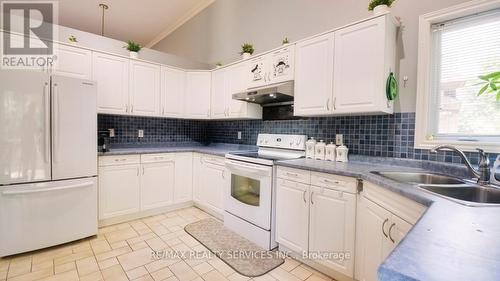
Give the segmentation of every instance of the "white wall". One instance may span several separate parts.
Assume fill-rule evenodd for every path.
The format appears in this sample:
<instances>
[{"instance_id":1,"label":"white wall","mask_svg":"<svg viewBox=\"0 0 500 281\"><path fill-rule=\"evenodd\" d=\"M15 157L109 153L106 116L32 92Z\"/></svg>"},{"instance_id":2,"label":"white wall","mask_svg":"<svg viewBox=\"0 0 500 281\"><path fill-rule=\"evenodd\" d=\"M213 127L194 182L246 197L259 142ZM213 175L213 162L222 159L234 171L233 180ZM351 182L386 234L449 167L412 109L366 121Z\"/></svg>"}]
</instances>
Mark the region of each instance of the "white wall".
<instances>
[{"instance_id":1,"label":"white wall","mask_svg":"<svg viewBox=\"0 0 500 281\"><path fill-rule=\"evenodd\" d=\"M240 44L247 41L253 43L257 53L271 49L280 45L283 37L287 36L292 42L369 16L371 12L367 11L368 0L217 0L216 2L157 44L154 49L192 59L198 61L213 64L219 61L226 63L239 59ZM397 0L393 6L393 14L400 17L403 23L402 32L399 44L400 66L398 75L401 86L400 98L396 102L396 111L403 112L415 112L418 23L418 16L425 13L461 3L467 0ZM409 79L406 88L402 88L402 78L405 74Z\"/></svg>"}]
</instances>

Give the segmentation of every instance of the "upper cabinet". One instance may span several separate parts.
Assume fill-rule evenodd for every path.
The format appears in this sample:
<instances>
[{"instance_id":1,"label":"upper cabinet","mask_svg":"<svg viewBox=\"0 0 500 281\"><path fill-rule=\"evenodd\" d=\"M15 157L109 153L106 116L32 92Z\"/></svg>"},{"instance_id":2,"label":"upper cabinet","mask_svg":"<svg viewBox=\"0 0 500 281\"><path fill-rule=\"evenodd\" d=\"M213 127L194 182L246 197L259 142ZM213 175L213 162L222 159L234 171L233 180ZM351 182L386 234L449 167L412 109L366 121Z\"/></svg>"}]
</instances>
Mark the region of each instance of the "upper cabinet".
<instances>
[{"instance_id":1,"label":"upper cabinet","mask_svg":"<svg viewBox=\"0 0 500 281\"><path fill-rule=\"evenodd\" d=\"M339 114L358 113L393 113L393 102L386 99L386 82L390 73L395 71L396 26L393 21L391 16L383 16L342 29L335 32L334 88L334 111Z\"/></svg>"},{"instance_id":2,"label":"upper cabinet","mask_svg":"<svg viewBox=\"0 0 500 281\"><path fill-rule=\"evenodd\" d=\"M183 117L185 104L185 95L186 75L185 71L162 66L161 69L161 115L167 117L176 117L178 118Z\"/></svg>"},{"instance_id":3,"label":"upper cabinet","mask_svg":"<svg viewBox=\"0 0 500 281\"><path fill-rule=\"evenodd\" d=\"M101 53L93 52L92 61L92 80L97 82L97 96L98 112L100 113L115 114L129 114L129 60L125 58Z\"/></svg>"},{"instance_id":4,"label":"upper cabinet","mask_svg":"<svg viewBox=\"0 0 500 281\"><path fill-rule=\"evenodd\" d=\"M186 74L186 81L185 104L185 117L195 119L210 119L210 104L211 82L211 72L207 71L188 71Z\"/></svg>"},{"instance_id":5,"label":"upper cabinet","mask_svg":"<svg viewBox=\"0 0 500 281\"><path fill-rule=\"evenodd\" d=\"M246 69L247 69L248 88L253 88L276 83L293 80L294 78L294 45L290 45L272 52L252 59L248 61Z\"/></svg>"},{"instance_id":6,"label":"upper cabinet","mask_svg":"<svg viewBox=\"0 0 500 281\"><path fill-rule=\"evenodd\" d=\"M312 116L332 114L333 110L332 102L333 98L333 74L334 52L334 38L333 33L327 34L309 39L296 44L295 92L294 115L299 116Z\"/></svg>"},{"instance_id":7,"label":"upper cabinet","mask_svg":"<svg viewBox=\"0 0 500 281\"><path fill-rule=\"evenodd\" d=\"M56 51L57 59L54 66L52 67L51 72L54 74L67 76L76 78L85 79L91 79L92 61L92 51L84 49L65 45L61 44L54 44L54 48Z\"/></svg>"},{"instance_id":8,"label":"upper cabinet","mask_svg":"<svg viewBox=\"0 0 500 281\"><path fill-rule=\"evenodd\" d=\"M395 72L395 52L397 27L391 15L384 15L343 28L330 33L297 43L296 48L295 95L294 115L299 116L315 116L341 114L341 115L361 113L366 114L393 113L393 102L387 100L385 85L390 72Z\"/></svg>"},{"instance_id":9,"label":"upper cabinet","mask_svg":"<svg viewBox=\"0 0 500 281\"><path fill-rule=\"evenodd\" d=\"M160 65L132 60L130 62L130 84L129 88L130 106L130 111L133 115L150 116L158 116L160 112L159 108L160 92Z\"/></svg>"}]
</instances>

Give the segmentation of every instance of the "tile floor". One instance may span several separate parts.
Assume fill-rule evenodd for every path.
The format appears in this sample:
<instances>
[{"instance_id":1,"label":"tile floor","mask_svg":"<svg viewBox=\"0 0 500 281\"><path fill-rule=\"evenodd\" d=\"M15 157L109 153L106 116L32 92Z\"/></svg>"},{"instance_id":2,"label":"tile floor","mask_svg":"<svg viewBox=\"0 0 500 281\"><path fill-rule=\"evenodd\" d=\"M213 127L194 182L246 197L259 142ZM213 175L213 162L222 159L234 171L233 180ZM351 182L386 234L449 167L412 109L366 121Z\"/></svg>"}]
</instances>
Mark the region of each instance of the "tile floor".
<instances>
[{"instance_id":1,"label":"tile floor","mask_svg":"<svg viewBox=\"0 0 500 281\"><path fill-rule=\"evenodd\" d=\"M187 281L191 280L200 281L248 280L265 281L269 280L292 281L297 280L322 281L331 279L309 267L295 260L287 258L285 263L264 276L251 279L237 273L218 258L214 256L206 257L174 256L158 259L152 258L152 250L203 252L208 250L185 232L183 228L187 224L210 216L208 214L194 207L183 209L125 223L110 226L99 229L99 234L94 237L47 249L6 258L0 259L0 281L34 281L38 280L49 281L96 281L100 280L111 281L131 280L152 281L174 280Z\"/></svg>"}]
</instances>

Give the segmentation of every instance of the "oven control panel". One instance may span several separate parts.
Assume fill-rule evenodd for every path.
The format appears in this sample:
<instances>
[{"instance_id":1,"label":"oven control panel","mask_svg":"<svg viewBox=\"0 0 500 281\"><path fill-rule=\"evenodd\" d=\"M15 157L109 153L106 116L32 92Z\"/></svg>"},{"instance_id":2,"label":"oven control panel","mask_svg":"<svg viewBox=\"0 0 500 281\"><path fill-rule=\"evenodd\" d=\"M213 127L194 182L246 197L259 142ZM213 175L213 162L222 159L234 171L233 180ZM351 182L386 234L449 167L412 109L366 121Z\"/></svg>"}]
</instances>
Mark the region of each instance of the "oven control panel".
<instances>
[{"instance_id":1,"label":"oven control panel","mask_svg":"<svg viewBox=\"0 0 500 281\"><path fill-rule=\"evenodd\" d=\"M270 134L259 134L257 141L257 146L262 147L278 148L298 150L305 150L305 144L307 140L307 135L292 135Z\"/></svg>"}]
</instances>

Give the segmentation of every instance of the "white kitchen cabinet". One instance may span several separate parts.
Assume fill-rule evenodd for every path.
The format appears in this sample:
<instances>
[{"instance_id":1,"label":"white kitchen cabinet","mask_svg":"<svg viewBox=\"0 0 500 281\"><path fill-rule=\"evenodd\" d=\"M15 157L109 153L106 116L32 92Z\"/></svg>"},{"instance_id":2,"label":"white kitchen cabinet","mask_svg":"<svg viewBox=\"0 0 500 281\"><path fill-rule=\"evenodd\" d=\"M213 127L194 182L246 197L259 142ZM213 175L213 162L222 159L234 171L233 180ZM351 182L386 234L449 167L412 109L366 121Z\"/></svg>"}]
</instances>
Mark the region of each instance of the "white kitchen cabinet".
<instances>
[{"instance_id":1,"label":"white kitchen cabinet","mask_svg":"<svg viewBox=\"0 0 500 281\"><path fill-rule=\"evenodd\" d=\"M279 178L277 181L276 198L276 241L293 251L300 253L307 252L308 250L308 240L309 230L308 226L309 216L309 185L288 180Z\"/></svg>"},{"instance_id":2,"label":"white kitchen cabinet","mask_svg":"<svg viewBox=\"0 0 500 281\"><path fill-rule=\"evenodd\" d=\"M211 119L223 119L227 117L228 91L228 80L226 76L228 71L226 67L222 69L216 70L212 72L211 93Z\"/></svg>"},{"instance_id":3,"label":"white kitchen cabinet","mask_svg":"<svg viewBox=\"0 0 500 281\"><path fill-rule=\"evenodd\" d=\"M57 58L54 65L50 70L52 74L67 76L82 79L91 79L92 61L92 51L84 49L70 46L62 44L58 44L54 43L53 47L56 52Z\"/></svg>"},{"instance_id":4,"label":"white kitchen cabinet","mask_svg":"<svg viewBox=\"0 0 500 281\"><path fill-rule=\"evenodd\" d=\"M201 175L202 179L200 183L201 192L202 198L202 203L207 207L213 211L218 214L223 214L223 195L224 189L228 183L228 172L225 166L221 165L217 165L209 162L208 163L206 157L202 160L203 162L202 171Z\"/></svg>"},{"instance_id":5,"label":"white kitchen cabinet","mask_svg":"<svg viewBox=\"0 0 500 281\"><path fill-rule=\"evenodd\" d=\"M186 103L185 94L185 89L186 77L185 71L168 67L162 66L161 69L161 115L167 117L173 117L178 118L183 117L185 104Z\"/></svg>"},{"instance_id":6,"label":"white kitchen cabinet","mask_svg":"<svg viewBox=\"0 0 500 281\"><path fill-rule=\"evenodd\" d=\"M142 211L167 206L173 203L174 185L176 178L175 168L176 164L173 153L172 155L150 163L142 163L141 165L142 173L140 179L140 187L141 209Z\"/></svg>"},{"instance_id":7,"label":"white kitchen cabinet","mask_svg":"<svg viewBox=\"0 0 500 281\"><path fill-rule=\"evenodd\" d=\"M93 52L92 57L92 80L97 81L97 99L98 113L115 114L129 114L129 60L125 58L101 53L97 52Z\"/></svg>"},{"instance_id":8,"label":"white kitchen cabinet","mask_svg":"<svg viewBox=\"0 0 500 281\"><path fill-rule=\"evenodd\" d=\"M201 154L195 153L194 152L192 163L192 181L193 197L193 201L196 203L202 203L203 198L201 186L202 180L203 182L202 175L202 158Z\"/></svg>"},{"instance_id":9,"label":"white kitchen cabinet","mask_svg":"<svg viewBox=\"0 0 500 281\"><path fill-rule=\"evenodd\" d=\"M130 94L130 113L134 115L145 116L156 116L160 115L160 75L161 71L159 65L155 64L132 60L130 60L130 86L129 90Z\"/></svg>"},{"instance_id":10,"label":"white kitchen cabinet","mask_svg":"<svg viewBox=\"0 0 500 281\"><path fill-rule=\"evenodd\" d=\"M342 191L329 189L323 187L311 186L310 205L309 236L309 253L344 253L351 256L344 259L328 258L318 259L317 261L332 269L350 277L354 275L355 228L356 210L356 195Z\"/></svg>"},{"instance_id":11,"label":"white kitchen cabinet","mask_svg":"<svg viewBox=\"0 0 500 281\"><path fill-rule=\"evenodd\" d=\"M192 181L193 175L192 171L193 167L193 162L192 153L188 152L184 153L177 153L175 157L175 173L174 196L174 203L179 203L191 201L193 196L192 191Z\"/></svg>"},{"instance_id":12,"label":"white kitchen cabinet","mask_svg":"<svg viewBox=\"0 0 500 281\"><path fill-rule=\"evenodd\" d=\"M334 37L333 33L330 33L297 43L295 49L295 65L294 116L309 116L328 115L333 113L333 75L334 53Z\"/></svg>"},{"instance_id":13,"label":"white kitchen cabinet","mask_svg":"<svg viewBox=\"0 0 500 281\"><path fill-rule=\"evenodd\" d=\"M100 166L99 170L99 219L105 219L113 217L135 213L140 210L140 184L139 180L140 164L128 164L126 165Z\"/></svg>"},{"instance_id":14,"label":"white kitchen cabinet","mask_svg":"<svg viewBox=\"0 0 500 281\"><path fill-rule=\"evenodd\" d=\"M205 71L189 71L186 73L185 116L186 118L199 119L210 119L210 107L211 77L211 72Z\"/></svg>"},{"instance_id":15,"label":"white kitchen cabinet","mask_svg":"<svg viewBox=\"0 0 500 281\"><path fill-rule=\"evenodd\" d=\"M246 73L248 81L248 88L253 88L260 87L267 84L269 79L270 71L269 60L263 55L251 59L247 62L246 67L247 70Z\"/></svg>"},{"instance_id":16,"label":"white kitchen cabinet","mask_svg":"<svg viewBox=\"0 0 500 281\"><path fill-rule=\"evenodd\" d=\"M295 52L295 45L289 45L278 50L274 51L268 55L270 62L270 72L269 79L271 84L294 80L294 73L295 67L294 63L295 57L294 50Z\"/></svg>"},{"instance_id":17,"label":"white kitchen cabinet","mask_svg":"<svg viewBox=\"0 0 500 281\"><path fill-rule=\"evenodd\" d=\"M382 16L335 31L334 76L333 88L334 102L333 107L336 114L367 113L393 113L393 102L388 101L386 95L386 81L390 73L395 71L395 65L396 55L395 51L396 41L396 27L391 16Z\"/></svg>"}]
</instances>

